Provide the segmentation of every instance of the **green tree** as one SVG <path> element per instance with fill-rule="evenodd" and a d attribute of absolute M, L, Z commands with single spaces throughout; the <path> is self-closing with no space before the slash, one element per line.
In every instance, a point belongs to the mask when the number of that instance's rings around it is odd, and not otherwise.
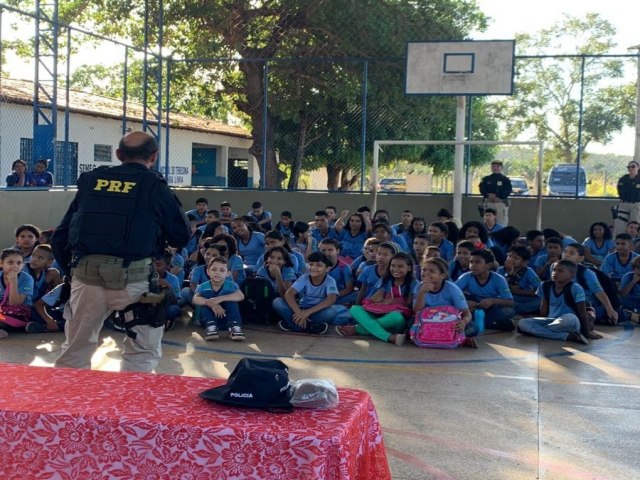
<path fill-rule="evenodd" d="M 517 34 L 516 43 L 520 55 L 539 56 L 557 54 L 573 55 L 565 58 L 529 58 L 518 60 L 516 67 L 516 93 L 512 98 L 498 103 L 497 115 L 506 122 L 509 137 L 514 138 L 527 131 L 535 131 L 537 138 L 549 144 L 553 160 L 571 163 L 576 161 L 579 150 L 578 142 L 581 88 L 584 101 L 582 126 L 581 155 L 591 142 L 606 144 L 626 125 L 634 125 L 634 88 L 633 84 L 618 86 L 612 83 L 623 76 L 623 65 L 620 59 L 589 56 L 609 53 L 616 45 L 614 41 L 615 29 L 611 24 L 594 13 L 589 13 L 584 18 L 568 17 L 535 35 Z"/>

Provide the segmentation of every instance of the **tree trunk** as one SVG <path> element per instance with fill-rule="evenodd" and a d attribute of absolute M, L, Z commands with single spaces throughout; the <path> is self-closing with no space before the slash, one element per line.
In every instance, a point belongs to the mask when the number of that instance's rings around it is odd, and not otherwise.
<path fill-rule="evenodd" d="M 329 191 L 338 190 L 340 183 L 341 174 L 342 170 L 342 167 L 338 165 L 334 162 L 328 162 L 326 167 L 327 175 L 327 187 Z"/>
<path fill-rule="evenodd" d="M 287 188 L 289 190 L 294 190 L 298 189 L 305 151 L 305 147 L 308 128 L 308 119 L 303 113 L 300 117 L 300 122 L 298 127 L 297 146 L 295 159 L 293 161 L 291 167 L 291 173 Z"/>
<path fill-rule="evenodd" d="M 264 69 L 264 62 L 240 62 L 240 69 L 246 77 L 247 108 L 243 110 L 251 117 L 253 127 L 252 132 L 253 142 L 248 151 L 255 157 L 259 167 L 261 178 L 260 185 L 270 189 L 279 188 L 279 176 L 275 153 L 272 117 L 267 105 L 266 116 L 264 110 L 265 106 L 263 73 Z M 266 145 L 266 166 L 263 156 Z M 265 142 L 265 119 L 266 121 L 266 143 Z"/>

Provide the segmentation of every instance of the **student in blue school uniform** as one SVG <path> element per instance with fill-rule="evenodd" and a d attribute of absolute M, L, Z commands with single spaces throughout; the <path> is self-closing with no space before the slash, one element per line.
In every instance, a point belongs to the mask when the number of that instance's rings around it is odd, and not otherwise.
<path fill-rule="evenodd" d="M 585 257 L 585 247 L 577 243 L 567 245 L 562 254 L 562 259 L 569 260 L 576 264 L 577 270 L 573 281 L 579 284 L 584 289 L 587 306 L 587 313 L 591 311 L 595 315 L 595 323 L 612 324 L 616 324 L 619 318 L 619 314 L 614 308 L 612 302 L 599 279 L 595 271 L 583 264 Z M 609 292 L 612 295 L 618 296 L 615 285 L 611 284 Z M 612 282 L 605 275 L 604 281 Z"/>
<path fill-rule="evenodd" d="M 339 294 L 335 280 L 327 274 L 332 265 L 330 260 L 320 252 L 314 252 L 308 257 L 309 273 L 304 275 L 295 281 L 285 294 L 284 298 L 276 298 L 273 303 L 273 308 L 282 320 L 278 324 L 280 329 L 286 332 L 302 332 L 320 335 L 326 333 L 329 323 L 336 324 L 345 324 L 349 319 L 346 307 L 334 305 Z"/>
<path fill-rule="evenodd" d="M 272 212 L 265 210 L 261 202 L 256 201 L 251 204 L 251 210 L 247 214 L 248 219 L 253 223 L 257 224 L 260 228 L 262 232 L 269 232 L 272 228 Z"/>
<path fill-rule="evenodd" d="M 177 277 L 169 272 L 172 256 L 170 252 L 166 252 L 163 256 L 153 261 L 154 272 L 158 274 L 158 285 L 161 291 L 165 291 L 167 296 L 166 307 L 166 319 L 165 330 L 171 330 L 175 323 L 176 319 L 180 317 L 181 313 L 177 301 L 180 295 L 180 288 L 181 286 Z"/>
<path fill-rule="evenodd" d="M 497 216 L 496 218 L 497 213 L 495 209 L 491 208 L 485 208 L 483 214 L 483 222 L 484 226 L 489 234 L 502 230 L 505 227 L 497 222 Z"/>
<path fill-rule="evenodd" d="M 456 255 L 453 260 L 449 264 L 448 272 L 450 280 L 454 282 L 463 274 L 468 272 L 470 263 L 471 253 L 476 249 L 473 243 L 467 240 L 461 240 L 456 246 Z"/>
<path fill-rule="evenodd" d="M 528 230 L 525 236 L 527 243 L 527 245 L 530 250 L 532 255 L 529 264 L 535 270 L 534 266 L 538 258 L 543 255 L 547 254 L 545 247 L 544 240 L 544 236 L 541 230 Z"/>
<path fill-rule="evenodd" d="M 26 333 L 39 333 L 63 331 L 65 323 L 64 314 L 64 308 L 70 296 L 71 284 L 71 280 L 69 276 L 65 276 L 62 283 L 46 293 L 40 298 L 34 302 L 31 318 L 25 327 Z"/>
<path fill-rule="evenodd" d="M 275 224 L 274 230 L 280 232 L 287 242 L 287 243 L 291 244 L 293 241 L 293 227 L 294 223 L 291 211 L 283 211 L 280 215 L 280 220 Z"/>
<path fill-rule="evenodd" d="M 31 261 L 24 265 L 23 271 L 31 276 L 34 281 L 32 300 L 34 303 L 46 293 L 62 282 L 59 271 L 52 267 L 54 260 L 53 250 L 49 244 L 40 244 L 35 247 L 31 256 Z"/>
<path fill-rule="evenodd" d="M 372 229 L 372 236 L 379 239 L 383 242 L 392 242 L 399 246 L 400 251 L 409 252 L 409 247 L 407 243 L 406 237 L 402 236 L 394 235 L 391 228 L 388 224 L 381 221 L 373 224 Z"/>
<path fill-rule="evenodd" d="M 265 235 L 261 232 L 256 232 L 251 230 L 248 225 L 248 219 L 244 217 L 237 217 L 231 223 L 231 228 L 237 241 L 238 253 L 243 259 L 248 275 L 252 274 L 255 270 L 260 258 L 264 254 L 265 242 Z"/>
<path fill-rule="evenodd" d="M 621 233 L 615 236 L 615 252 L 610 254 L 605 257 L 601 265 L 600 270 L 606 274 L 618 284 L 625 274 L 632 271 L 632 261 L 639 255 L 633 251 L 632 237 L 627 233 Z"/>
<path fill-rule="evenodd" d="M 332 264 L 328 273 L 336 282 L 338 290 L 338 296 L 336 303 L 342 305 L 350 305 L 354 303 L 358 295 L 354 290 L 353 275 L 349 264 L 340 259 L 341 250 L 341 246 L 339 241 L 331 239 L 325 239 L 319 243 L 319 251 L 328 257 Z"/>
<path fill-rule="evenodd" d="M 475 250 L 471 253 L 470 264 L 470 272 L 463 274 L 455 283 L 465 294 L 471 311 L 481 310 L 485 311 L 485 324 L 486 328 L 508 331 L 515 329 L 512 319 L 515 314 L 513 297 L 505 278 L 491 270 L 495 259 L 491 251 L 484 249 L 482 250 Z"/>
<path fill-rule="evenodd" d="M 200 311 L 200 323 L 205 329 L 205 339 L 209 341 L 218 339 L 220 327 L 228 329 L 230 339 L 234 341 L 243 341 L 245 336 L 242 330 L 242 320 L 239 308 L 239 302 L 243 300 L 244 296 L 238 285 L 230 278 L 226 259 L 221 257 L 214 257 L 208 260 L 207 271 L 210 280 L 198 286 L 193 299 L 193 305 L 203 307 Z"/>
<path fill-rule="evenodd" d="M 546 239 L 545 240 L 545 247 L 546 253 L 538 256 L 532 267 L 536 272 L 536 273 L 542 281 L 549 280 L 551 275 L 551 266 L 556 262 L 560 260 L 564 249 L 561 238 L 551 237 Z"/>
<path fill-rule="evenodd" d="M 355 303 L 361 305 L 363 300 L 374 294 L 376 290 L 376 286 L 386 273 L 392 257 L 400 251 L 397 245 L 392 242 L 382 242 L 376 247 L 375 264 L 365 267 L 356 279 L 359 286 L 358 294 Z"/>
<path fill-rule="evenodd" d="M 392 225 L 392 228 L 395 234 L 400 236 L 408 234 L 411 228 L 411 224 L 413 220 L 414 216 L 411 210 L 403 210 L 401 213 L 401 222 L 396 224 Z"/>
<path fill-rule="evenodd" d="M 455 257 L 455 248 L 452 242 L 447 239 L 448 228 L 443 222 L 434 222 L 429 225 L 427 232 L 431 241 L 428 245 L 437 247 L 440 251 L 440 255 L 446 262 L 450 262 Z"/>
<path fill-rule="evenodd" d="M 425 219 L 421 217 L 413 217 L 408 230 L 402 233 L 396 234 L 406 240 L 407 246 L 411 247 L 409 250 L 411 254 L 416 252 L 412 249 L 415 238 L 419 235 L 427 235 L 427 225 Z"/>
<path fill-rule="evenodd" d="M 49 161 L 43 158 L 36 161 L 33 171 L 28 174 L 26 178 L 25 184 L 32 187 L 51 187 L 53 184 L 53 176 L 51 172 L 47 171 Z"/>
<path fill-rule="evenodd" d="M 379 239 L 371 237 L 365 241 L 363 249 L 363 254 L 355 259 L 351 265 L 351 267 L 355 281 L 354 285 L 358 290 L 360 286 L 358 279 L 363 270 L 367 267 L 376 264 L 376 254 L 378 246 L 382 243 Z"/>
<path fill-rule="evenodd" d="M 228 267 L 233 281 L 239 285 L 241 285 L 245 282 L 247 277 L 245 271 L 243 260 L 238 253 L 237 244 L 235 239 L 233 236 L 226 234 L 221 234 L 213 237 L 210 242 L 212 247 L 218 251 L 218 255 L 228 259 Z M 226 245 L 226 249 L 222 248 Z"/>
<path fill-rule="evenodd" d="M 220 214 L 219 220 L 224 226 L 230 227 L 231 222 L 239 216 L 232 212 L 232 208 L 231 203 L 227 201 L 222 201 L 219 208 Z"/>
<path fill-rule="evenodd" d="M 595 222 L 590 226 L 589 235 L 582 243 L 585 249 L 585 262 L 594 266 L 599 267 L 606 256 L 615 250 L 615 243 L 612 237 L 611 231 L 606 223 L 602 222 Z"/>
<path fill-rule="evenodd" d="M 305 273 L 306 273 L 306 260 L 300 252 L 291 249 L 291 248 L 281 233 L 276 230 L 273 230 L 265 234 L 265 252 L 276 246 L 282 247 L 288 252 L 294 273 L 297 278 Z M 256 268 L 258 269 L 264 265 L 265 258 L 263 255 L 260 259 Z"/>
<path fill-rule="evenodd" d="M 316 241 L 318 243 L 324 239 L 338 239 L 338 233 L 335 228 L 329 226 L 327 213 L 323 210 L 319 210 L 315 212 L 314 219 L 314 226 L 311 230 L 311 235 Z"/>
<path fill-rule="evenodd" d="M 268 249 L 264 255 L 263 265 L 259 267 L 256 273 L 256 278 L 264 278 L 270 282 L 276 295 L 282 298 L 297 278 L 294 269 L 290 252 L 283 246 L 276 245 Z"/>
<path fill-rule="evenodd" d="M 190 215 L 194 217 L 196 227 L 199 227 L 207 223 L 208 204 L 208 200 L 204 197 L 196 198 L 195 208 L 185 212 L 188 216 Z"/>
<path fill-rule="evenodd" d="M 541 299 L 540 313 L 541 317 L 521 319 L 518 323 L 518 332 L 544 338 L 588 344 L 590 339 L 603 338 L 598 334 L 594 332 L 587 317 L 584 291 L 581 286 L 572 281 L 576 273 L 576 265 L 568 260 L 561 260 L 553 264 L 552 271 L 552 279 L 541 284 L 538 290 L 538 294 Z"/>
<path fill-rule="evenodd" d="M 497 273 L 501 275 L 506 279 L 514 299 L 514 309 L 516 314 L 537 313 L 540 305 L 540 300 L 536 293 L 539 287 L 542 282 L 533 269 L 527 266 L 532 253 L 525 247 L 520 246 L 513 247 L 508 251 L 504 266 L 498 268 Z"/>
<path fill-rule="evenodd" d="M 33 285 L 33 280 L 31 276 L 22 271 L 24 263 L 23 257 L 20 251 L 13 248 L 5 249 L 0 252 L 0 297 L 3 301 L 2 303 L 13 307 L 22 306 L 22 314 L 21 318 L 13 317 L 11 319 L 7 317 L 0 321 L 0 338 L 4 338 L 12 331 L 23 331 L 30 318 L 32 301 Z M 3 310 L 3 305 L 0 305 L 0 313 L 5 313 Z"/>
<path fill-rule="evenodd" d="M 636 315 L 636 324 L 638 319 L 637 315 L 640 310 L 640 257 L 636 257 L 632 262 L 633 271 L 625 273 L 620 283 L 620 295 L 622 307 L 627 310 Z"/>
<path fill-rule="evenodd" d="M 40 236 L 40 231 L 36 226 L 29 224 L 23 224 L 16 228 L 15 233 L 15 238 L 16 242 L 13 248 L 19 250 L 23 257 L 24 263 L 29 263 L 31 259 L 31 255 L 35 247 L 38 243 L 38 240 Z"/>
<path fill-rule="evenodd" d="M 344 261 L 350 264 L 361 254 L 366 240 L 369 236 L 367 230 L 365 220 L 361 213 L 354 213 L 349 216 L 346 228 L 341 222 L 337 222 L 335 228 L 338 233 L 338 239 L 342 247 L 340 257 Z"/>

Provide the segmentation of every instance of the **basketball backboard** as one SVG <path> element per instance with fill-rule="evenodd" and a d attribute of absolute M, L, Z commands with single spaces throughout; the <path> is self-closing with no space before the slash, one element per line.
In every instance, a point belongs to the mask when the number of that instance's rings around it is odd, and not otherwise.
<path fill-rule="evenodd" d="M 513 95 L 515 40 L 503 40 L 479 41 L 465 40 L 467 41 L 429 42 L 409 42 L 407 46 L 406 85 L 406 94 L 422 95 Z"/>

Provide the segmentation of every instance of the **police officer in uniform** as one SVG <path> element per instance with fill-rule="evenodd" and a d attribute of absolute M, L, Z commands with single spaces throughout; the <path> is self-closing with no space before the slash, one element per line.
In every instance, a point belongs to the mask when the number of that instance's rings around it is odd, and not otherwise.
<path fill-rule="evenodd" d="M 639 163 L 633 160 L 628 163 L 627 167 L 628 173 L 620 178 L 617 184 L 617 188 L 620 201 L 616 210 L 614 225 L 615 234 L 624 233 L 628 222 L 631 221 L 640 222 L 640 180 Z"/>
<path fill-rule="evenodd" d="M 52 237 L 52 244 L 56 260 L 65 268 L 70 268 L 72 273 L 71 296 L 65 308 L 65 338 L 60 356 L 55 361 L 56 367 L 91 368 L 91 358 L 97 348 L 100 331 L 107 316 L 113 311 L 128 310 L 132 318 L 136 312 L 143 311 L 141 301 L 148 292 L 152 257 L 164 251 L 165 243 L 178 248 L 185 247 L 190 237 L 190 227 L 179 201 L 172 193 L 162 176 L 151 169 L 157 160 L 158 146 L 154 138 L 143 132 L 131 132 L 121 139 L 115 155 L 123 164 L 113 167 L 101 167 L 80 176 L 76 196 Z M 122 371 L 153 371 L 160 360 L 163 325 L 155 326 L 153 317 L 144 319 L 137 314 L 135 325 L 128 330 L 123 349 Z"/>
<path fill-rule="evenodd" d="M 483 213 L 486 208 L 493 208 L 496 212 L 496 222 L 504 226 L 508 226 L 508 206 L 509 202 L 508 198 L 512 191 L 512 186 L 509 178 L 502 173 L 503 163 L 498 160 L 491 161 L 491 175 L 483 177 L 479 185 L 480 191 L 484 198 L 481 208 Z"/>

